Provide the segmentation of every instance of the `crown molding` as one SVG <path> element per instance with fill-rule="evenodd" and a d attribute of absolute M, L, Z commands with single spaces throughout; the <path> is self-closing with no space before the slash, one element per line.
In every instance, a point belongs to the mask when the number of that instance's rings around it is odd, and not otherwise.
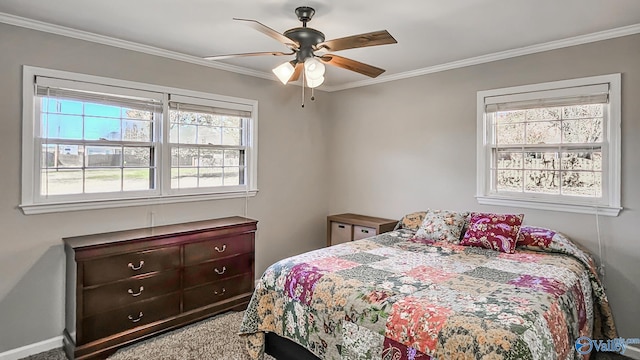
<path fill-rule="evenodd" d="M 453 69 L 475 65 L 547 51 L 599 41 L 640 33 L 640 24 L 626 26 L 579 36 L 484 55 L 390 75 L 332 86 L 324 85 L 316 89 L 321 91 L 332 92 L 400 80 Z M 115 38 L 26 18 L 0 12 L 0 22 L 21 27 L 101 44 L 144 53 L 217 69 L 266 79 L 274 81 L 279 81 L 273 74 L 246 68 L 203 59 L 198 57 L 134 42 Z"/>
<path fill-rule="evenodd" d="M 278 81 L 276 77 L 272 74 L 242 67 L 206 60 L 202 58 L 160 48 L 98 34 L 57 25 L 4 13 L 0 12 L 0 23 L 5 23 L 11 25 L 63 36 L 96 43 L 120 48 L 181 61 L 227 71 L 271 80 Z"/>
<path fill-rule="evenodd" d="M 611 39 L 640 33 L 640 24 L 626 26 L 584 35 L 553 41 L 520 48 L 503 51 L 437 65 L 377 78 L 347 83 L 340 85 L 323 87 L 323 90 L 331 92 L 360 87 L 393 81 L 415 77 L 438 72 L 475 65 L 542 52 L 599 41 Z"/>

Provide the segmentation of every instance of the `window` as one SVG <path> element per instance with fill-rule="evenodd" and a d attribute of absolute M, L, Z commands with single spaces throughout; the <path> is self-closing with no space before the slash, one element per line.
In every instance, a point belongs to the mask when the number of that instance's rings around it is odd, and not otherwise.
<path fill-rule="evenodd" d="M 616 217 L 620 210 L 620 74 L 609 75 L 478 92 L 478 180 L 477 199 L 482 204 L 502 205 L 586 213 L 599 213 Z"/>
<path fill-rule="evenodd" d="M 173 202 L 251 196 L 256 194 L 256 156 L 257 102 L 185 90 L 24 66 L 23 164 L 23 195 L 21 207 L 26 214 L 58 211 L 139 205 L 159 202 Z"/>

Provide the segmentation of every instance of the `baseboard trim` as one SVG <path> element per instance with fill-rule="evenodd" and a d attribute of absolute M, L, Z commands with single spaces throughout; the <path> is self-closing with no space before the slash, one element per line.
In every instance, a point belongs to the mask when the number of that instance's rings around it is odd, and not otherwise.
<path fill-rule="evenodd" d="M 635 347 L 631 346 L 628 346 L 624 354 L 624 356 L 628 357 L 635 360 L 640 360 L 640 348 Z"/>
<path fill-rule="evenodd" d="M 0 360 L 16 360 L 20 359 L 43 352 L 54 349 L 62 347 L 63 343 L 63 336 L 57 336 L 57 337 L 31 344 L 18 348 L 1 353 L 0 354 Z"/>

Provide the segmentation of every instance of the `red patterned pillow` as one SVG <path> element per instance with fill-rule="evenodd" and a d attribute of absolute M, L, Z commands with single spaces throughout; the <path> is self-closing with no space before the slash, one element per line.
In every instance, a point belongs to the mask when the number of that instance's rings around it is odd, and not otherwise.
<path fill-rule="evenodd" d="M 481 213 L 470 213 L 468 228 L 460 245 L 481 247 L 495 250 L 507 253 L 514 253 L 519 231 L 525 214 L 503 214 Z"/>
<path fill-rule="evenodd" d="M 551 243 L 556 233 L 555 231 L 545 228 L 529 226 L 524 225 L 520 227 L 520 232 L 517 239 L 517 246 L 532 246 L 548 248 Z"/>

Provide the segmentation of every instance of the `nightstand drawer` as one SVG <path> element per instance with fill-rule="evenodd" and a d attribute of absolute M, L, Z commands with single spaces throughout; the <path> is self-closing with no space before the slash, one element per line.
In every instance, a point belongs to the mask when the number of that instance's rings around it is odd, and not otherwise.
<path fill-rule="evenodd" d="M 176 269 L 164 272 L 151 276 L 139 279 L 133 279 L 121 281 L 85 290 L 83 295 L 84 297 L 84 312 L 85 316 L 89 316 L 116 308 L 126 306 L 136 302 L 149 299 L 176 291 L 180 288 L 180 272 Z"/>
<path fill-rule="evenodd" d="M 351 241 L 352 237 L 352 225 L 336 222 L 331 222 L 331 244 L 333 245 L 347 242 Z"/>
<path fill-rule="evenodd" d="M 375 228 L 354 225 L 353 230 L 353 240 L 357 240 L 370 237 L 377 235 L 377 232 Z"/>
<path fill-rule="evenodd" d="M 180 292 L 174 293 L 150 300 L 138 302 L 134 304 L 104 313 L 89 317 L 83 320 L 83 342 L 89 342 L 143 325 L 149 324 L 153 322 L 169 318 L 180 313 Z"/>
<path fill-rule="evenodd" d="M 253 267 L 254 256 L 253 252 L 226 258 L 219 260 L 204 263 L 197 265 L 186 267 L 184 275 L 184 282 L 183 286 L 187 288 L 205 283 L 218 281 L 252 271 Z"/>
<path fill-rule="evenodd" d="M 124 279 L 134 276 L 166 269 L 176 268 L 180 266 L 180 249 L 178 246 L 170 247 L 106 257 L 99 259 L 86 261 L 84 264 L 84 287 L 88 286 L 106 283 L 117 280 Z"/>
<path fill-rule="evenodd" d="M 244 234 L 238 236 L 215 239 L 207 241 L 190 244 L 185 245 L 185 252 L 184 259 L 185 265 L 197 264 L 208 260 L 232 256 L 239 254 L 251 252 L 253 247 L 251 234 Z"/>
<path fill-rule="evenodd" d="M 188 311 L 219 302 L 241 294 L 252 292 L 254 280 L 251 272 L 246 274 L 227 279 L 222 281 L 216 282 L 186 290 L 184 293 L 184 311 Z"/>

